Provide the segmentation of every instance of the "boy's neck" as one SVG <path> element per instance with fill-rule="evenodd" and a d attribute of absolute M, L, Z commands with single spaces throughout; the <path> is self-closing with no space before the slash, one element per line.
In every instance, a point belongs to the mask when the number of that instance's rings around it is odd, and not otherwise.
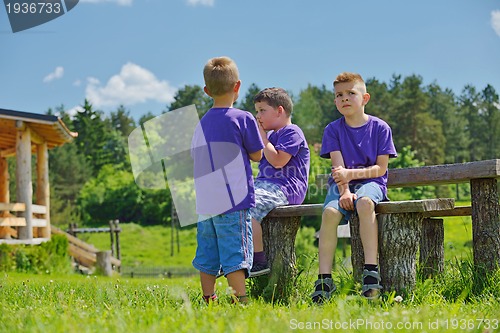
<path fill-rule="evenodd" d="M 234 101 L 234 94 L 232 93 L 231 93 L 219 96 L 214 96 L 213 99 L 213 104 L 212 108 L 229 108 L 233 107 Z"/>
<path fill-rule="evenodd" d="M 363 112 L 362 113 L 354 114 L 348 116 L 344 116 L 346 123 L 349 127 L 360 127 L 367 123 L 369 119 L 369 116 Z"/>

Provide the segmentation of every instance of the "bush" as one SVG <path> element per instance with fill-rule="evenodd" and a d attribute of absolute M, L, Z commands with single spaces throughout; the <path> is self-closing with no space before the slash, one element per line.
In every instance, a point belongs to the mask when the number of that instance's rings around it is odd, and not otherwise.
<path fill-rule="evenodd" d="M 47 273 L 52 272 L 63 273 L 67 273 L 71 272 L 71 264 L 68 253 L 68 249 L 69 245 L 66 237 L 61 235 L 52 235 L 51 240 L 38 246 L 24 245 L 14 245 L 0 244 L 0 271 L 15 271 L 27 273 Z"/>

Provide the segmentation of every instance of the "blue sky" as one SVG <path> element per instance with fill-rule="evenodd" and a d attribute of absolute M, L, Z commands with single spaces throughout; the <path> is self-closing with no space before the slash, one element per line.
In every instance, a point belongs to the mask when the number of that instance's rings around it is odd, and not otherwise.
<path fill-rule="evenodd" d="M 433 82 L 459 93 L 467 83 L 482 89 L 489 83 L 500 93 L 500 1 L 431 0 L 413 1 L 360 0 L 355 2 L 331 0 L 304 1 L 292 0 L 81 0 L 74 9 L 53 21 L 22 32 L 12 33 L 4 5 L 0 9 L 0 108 L 39 113 L 63 104 L 66 110 L 75 110 L 87 97 L 97 108 L 109 113 L 123 103 L 136 120 L 148 110 L 157 116 L 171 102 L 176 90 L 187 84 L 203 85 L 202 68 L 208 59 L 215 56 L 226 55 L 234 59 L 239 66 L 243 93 L 252 82 L 260 87 L 281 86 L 296 95 L 309 84 L 331 86 L 331 82 L 340 71 L 353 71 L 388 82 L 393 74 L 422 75 L 425 85 Z"/>

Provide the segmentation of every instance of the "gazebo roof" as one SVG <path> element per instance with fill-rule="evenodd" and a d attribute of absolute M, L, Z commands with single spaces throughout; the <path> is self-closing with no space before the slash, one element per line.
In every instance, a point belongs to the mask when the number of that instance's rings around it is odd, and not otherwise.
<path fill-rule="evenodd" d="M 59 146 L 72 141 L 78 134 L 70 131 L 59 117 L 52 115 L 39 114 L 10 110 L 0 108 L 0 156 L 7 156 L 11 155 L 15 152 L 17 131 L 16 122 L 21 121 L 25 123 L 30 129 L 32 134 L 32 141 L 42 141 L 46 142 L 49 149 Z"/>

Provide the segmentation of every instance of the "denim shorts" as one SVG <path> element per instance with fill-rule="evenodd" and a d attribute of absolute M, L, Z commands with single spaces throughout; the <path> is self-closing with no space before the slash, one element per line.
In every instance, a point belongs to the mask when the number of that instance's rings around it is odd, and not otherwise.
<path fill-rule="evenodd" d="M 257 180 L 255 182 L 255 207 L 250 208 L 250 214 L 252 218 L 261 223 L 265 216 L 272 210 L 278 206 L 288 205 L 288 201 L 280 186 L 276 184 L 267 181 Z"/>
<path fill-rule="evenodd" d="M 376 204 L 383 200 L 384 196 L 380 187 L 377 183 L 373 182 L 368 182 L 370 183 L 351 185 L 349 187 L 351 192 L 357 194 L 357 199 L 354 203 L 355 207 L 357 200 L 362 197 L 368 197 Z M 340 221 L 340 225 L 344 225 L 347 224 L 349 219 L 354 211 L 347 211 L 339 206 L 339 200 L 340 196 L 338 188 L 335 183 L 329 187 L 323 207 L 324 211 L 327 207 L 331 207 L 339 211 L 343 214 L 344 218 Z"/>
<path fill-rule="evenodd" d="M 253 251 L 252 232 L 250 215 L 248 210 L 241 210 L 235 212 L 214 216 L 197 223 L 197 246 L 196 255 L 192 263 L 196 269 L 207 274 L 213 275 L 217 275 L 221 267 L 225 275 L 243 269 L 247 277 L 252 266 L 253 260 Z"/>

